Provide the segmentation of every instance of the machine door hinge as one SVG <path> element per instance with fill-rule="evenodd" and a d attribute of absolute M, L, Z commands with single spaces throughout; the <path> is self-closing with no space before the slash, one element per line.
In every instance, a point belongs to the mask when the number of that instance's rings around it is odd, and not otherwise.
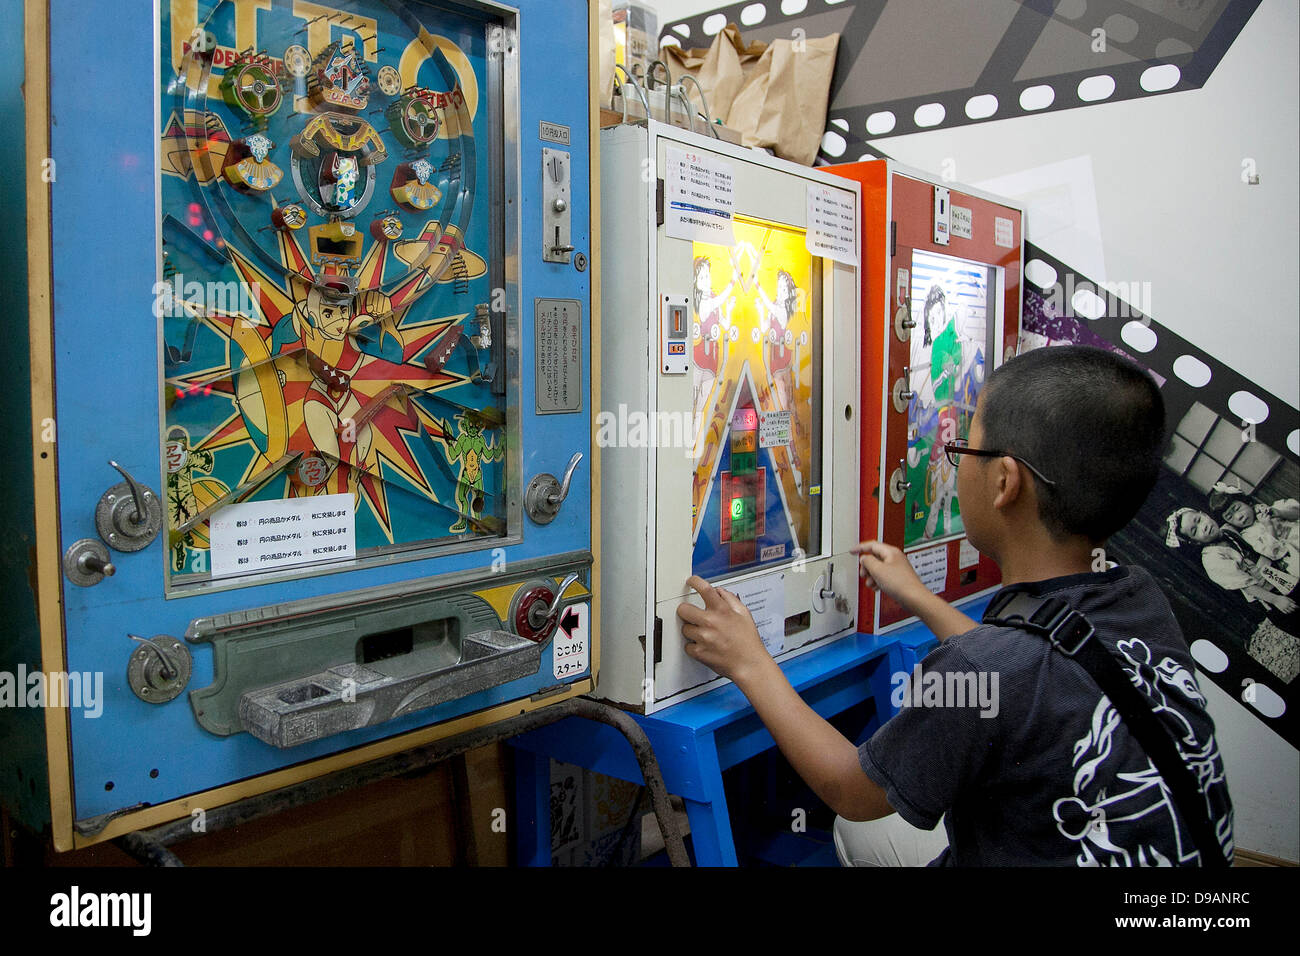
<path fill-rule="evenodd" d="M 653 663 L 657 664 L 662 661 L 662 619 L 656 615 L 654 624 L 653 645 Z"/>
<path fill-rule="evenodd" d="M 656 179 L 655 195 L 656 215 L 656 226 L 662 226 L 665 220 L 664 209 L 664 190 L 665 184 L 663 179 Z"/>
<path fill-rule="evenodd" d="M 890 253 L 889 253 L 891 260 L 896 254 L 896 250 L 897 246 L 896 242 L 897 238 L 897 222 L 891 220 L 890 225 Z"/>

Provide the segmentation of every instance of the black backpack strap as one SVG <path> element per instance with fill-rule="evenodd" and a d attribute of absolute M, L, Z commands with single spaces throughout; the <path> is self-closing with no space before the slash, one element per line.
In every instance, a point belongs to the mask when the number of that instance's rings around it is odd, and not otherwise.
<path fill-rule="evenodd" d="M 1133 684 L 1128 675 L 1100 640 L 1093 641 L 1094 629 L 1084 616 L 1058 597 L 1041 597 L 1008 588 L 999 593 L 990 604 L 983 617 L 983 623 L 1019 628 L 1046 637 L 1060 653 L 1072 658 L 1084 668 L 1107 696 L 1160 774 L 1183 821 L 1187 825 L 1205 867 L 1227 867 L 1227 861 L 1213 828 L 1204 799 L 1191 770 L 1182 758 L 1172 737 L 1151 708 L 1150 701 Z"/>

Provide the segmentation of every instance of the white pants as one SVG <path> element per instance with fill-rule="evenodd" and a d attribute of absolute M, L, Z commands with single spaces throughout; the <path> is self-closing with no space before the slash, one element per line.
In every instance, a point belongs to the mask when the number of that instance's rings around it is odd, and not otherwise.
<path fill-rule="evenodd" d="M 900 866 L 924 866 L 940 855 L 948 843 L 947 833 L 942 821 L 931 831 L 921 830 L 911 825 L 895 813 L 876 820 L 863 822 L 852 822 L 837 816 L 834 822 L 833 834 L 836 853 L 841 865 L 877 867 Z"/>

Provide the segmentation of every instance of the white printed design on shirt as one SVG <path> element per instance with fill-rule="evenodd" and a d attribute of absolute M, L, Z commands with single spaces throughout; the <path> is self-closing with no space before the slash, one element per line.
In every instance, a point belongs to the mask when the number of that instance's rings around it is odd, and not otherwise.
<path fill-rule="evenodd" d="M 1073 795 L 1054 801 L 1053 813 L 1059 833 L 1078 843 L 1078 866 L 1152 866 L 1189 865 L 1198 861 L 1199 853 L 1179 823 L 1169 790 L 1150 759 L 1142 771 L 1107 774 L 1098 774 L 1109 757 L 1121 717 L 1106 695 L 1100 696 L 1086 734 L 1074 742 L 1072 764 L 1075 768 Z M 1130 679 L 1151 701 L 1156 715 L 1171 717 L 1181 729 L 1175 747 L 1192 770 L 1203 793 L 1225 786 L 1223 764 L 1213 736 L 1199 743 L 1185 715 L 1170 704 L 1161 686 L 1175 689 L 1184 701 L 1204 707 L 1205 701 L 1191 673 L 1176 660 L 1167 656 L 1152 667 L 1150 647 L 1136 639 L 1116 644 L 1124 659 L 1123 667 Z M 1214 820 L 1215 835 L 1227 854 L 1233 845 L 1231 812 Z M 1172 838 L 1175 859 L 1171 860 L 1150 841 L 1150 836 L 1164 827 Z M 1120 792 L 1108 792 L 1107 781 L 1120 786 Z M 1162 818 L 1168 826 L 1152 825 Z M 1207 795 L 1206 806 L 1214 813 Z"/>

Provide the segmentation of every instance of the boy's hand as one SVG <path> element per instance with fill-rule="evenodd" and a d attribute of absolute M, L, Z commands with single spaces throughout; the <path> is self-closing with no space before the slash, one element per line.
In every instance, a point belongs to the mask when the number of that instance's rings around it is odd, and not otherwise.
<path fill-rule="evenodd" d="M 688 586 L 695 590 L 704 601 L 703 609 L 684 601 L 676 610 L 682 625 L 680 630 L 687 641 L 685 651 L 687 655 L 711 668 L 717 673 L 740 684 L 772 659 L 763 645 L 749 611 L 735 594 L 712 586 L 697 575 L 687 579 Z"/>
<path fill-rule="evenodd" d="M 859 572 L 867 585 L 889 596 L 906 608 L 911 609 L 918 597 L 926 597 L 930 594 L 901 550 L 879 541 L 869 541 L 850 549 L 850 553 L 860 555 Z"/>

